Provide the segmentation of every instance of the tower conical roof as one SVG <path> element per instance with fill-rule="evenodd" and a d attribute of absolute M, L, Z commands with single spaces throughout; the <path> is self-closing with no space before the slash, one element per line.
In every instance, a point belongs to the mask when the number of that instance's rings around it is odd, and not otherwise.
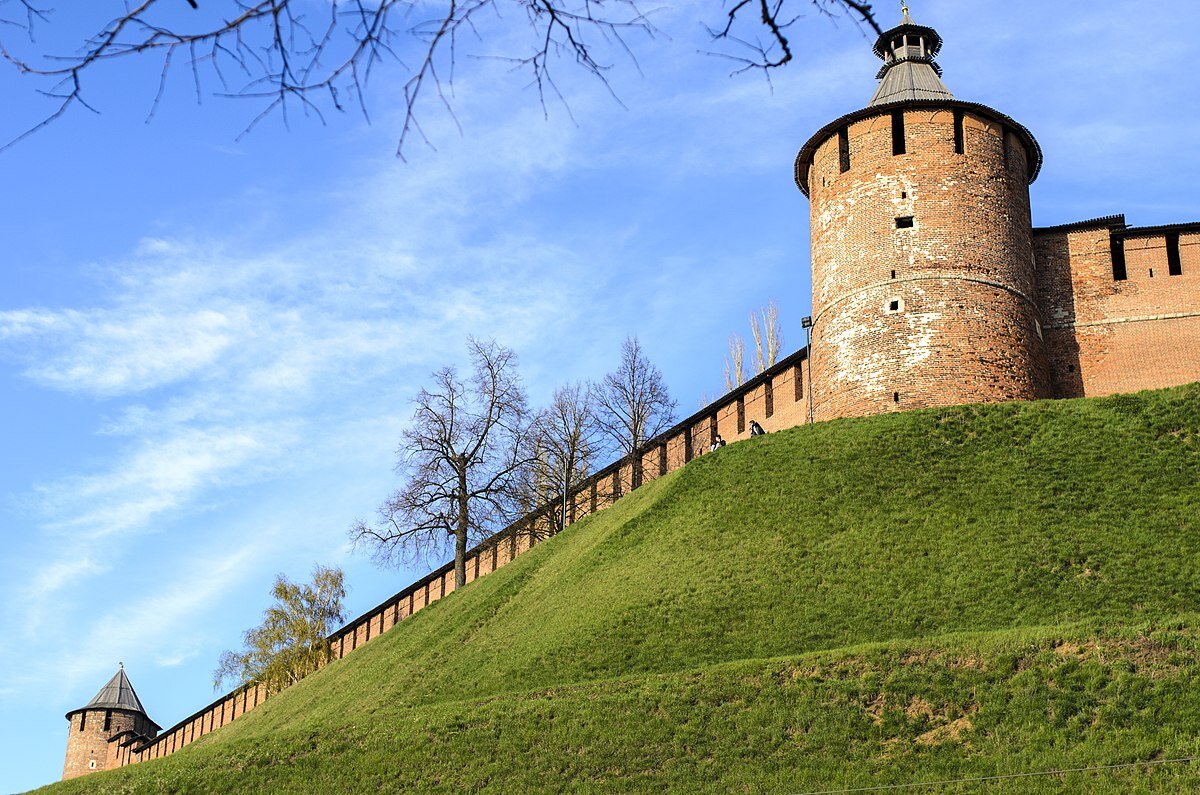
<path fill-rule="evenodd" d="M 880 36 L 874 47 L 875 54 L 885 62 L 876 77 L 880 82 L 867 107 L 910 100 L 953 99 L 953 95 L 940 79 L 941 70 L 933 60 L 941 48 L 942 38 L 933 28 L 916 24 L 905 6 L 901 23 Z"/>
<path fill-rule="evenodd" d="M 145 710 L 130 682 L 122 666 L 116 673 L 100 690 L 86 706 L 72 711 L 69 715 L 82 710 L 99 709 L 123 709 L 147 715 Z"/>

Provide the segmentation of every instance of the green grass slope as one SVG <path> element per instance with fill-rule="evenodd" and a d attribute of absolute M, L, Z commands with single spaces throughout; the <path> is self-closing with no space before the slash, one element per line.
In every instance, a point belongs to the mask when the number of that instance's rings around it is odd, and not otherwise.
<path fill-rule="evenodd" d="M 1102 399 L 963 407 L 826 423 L 732 445 L 646 486 L 283 693 L 252 713 L 172 757 L 54 786 L 52 792 L 209 791 L 702 791 L 799 792 L 1169 759 L 1200 753 L 1200 510 L 1200 384 L 1176 389 Z M 1200 766 L 1168 764 L 990 782 L 988 792 L 1200 790 Z"/>

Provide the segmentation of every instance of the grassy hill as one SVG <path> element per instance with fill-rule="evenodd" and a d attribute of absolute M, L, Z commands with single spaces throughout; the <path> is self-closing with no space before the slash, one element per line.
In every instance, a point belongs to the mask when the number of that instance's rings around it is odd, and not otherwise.
<path fill-rule="evenodd" d="M 824 423 L 731 445 L 648 485 L 302 682 L 231 725 L 166 759 L 53 786 L 47 792 L 213 791 L 806 792 L 1190 757 L 1200 751 L 1200 387 L 1196 386 L 1101 399 L 965 407 Z M 1200 765 L 1168 764 L 989 782 L 987 792 L 1170 792 L 1200 789 Z M 935 791 L 979 791 L 959 784 Z"/>

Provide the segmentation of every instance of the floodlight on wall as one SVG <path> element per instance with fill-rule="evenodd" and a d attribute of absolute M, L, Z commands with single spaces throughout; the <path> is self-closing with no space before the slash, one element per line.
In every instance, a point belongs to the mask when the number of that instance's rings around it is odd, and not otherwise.
<path fill-rule="evenodd" d="M 810 425 L 813 421 L 813 402 L 811 368 L 812 354 L 811 337 L 811 329 L 813 325 L 813 320 L 812 316 L 806 316 L 801 319 L 801 325 L 806 333 L 806 364 L 805 368 L 808 384 L 807 395 L 808 393 L 808 421 Z"/>

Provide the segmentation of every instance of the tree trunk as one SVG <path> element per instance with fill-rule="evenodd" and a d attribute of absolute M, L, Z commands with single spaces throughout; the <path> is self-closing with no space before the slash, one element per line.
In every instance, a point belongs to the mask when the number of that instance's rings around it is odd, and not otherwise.
<path fill-rule="evenodd" d="M 458 521 L 455 536 L 455 584 L 456 590 L 466 585 L 466 575 L 465 560 L 466 556 L 469 522 L 469 506 L 467 492 L 466 473 L 464 468 L 459 470 L 459 500 Z"/>

